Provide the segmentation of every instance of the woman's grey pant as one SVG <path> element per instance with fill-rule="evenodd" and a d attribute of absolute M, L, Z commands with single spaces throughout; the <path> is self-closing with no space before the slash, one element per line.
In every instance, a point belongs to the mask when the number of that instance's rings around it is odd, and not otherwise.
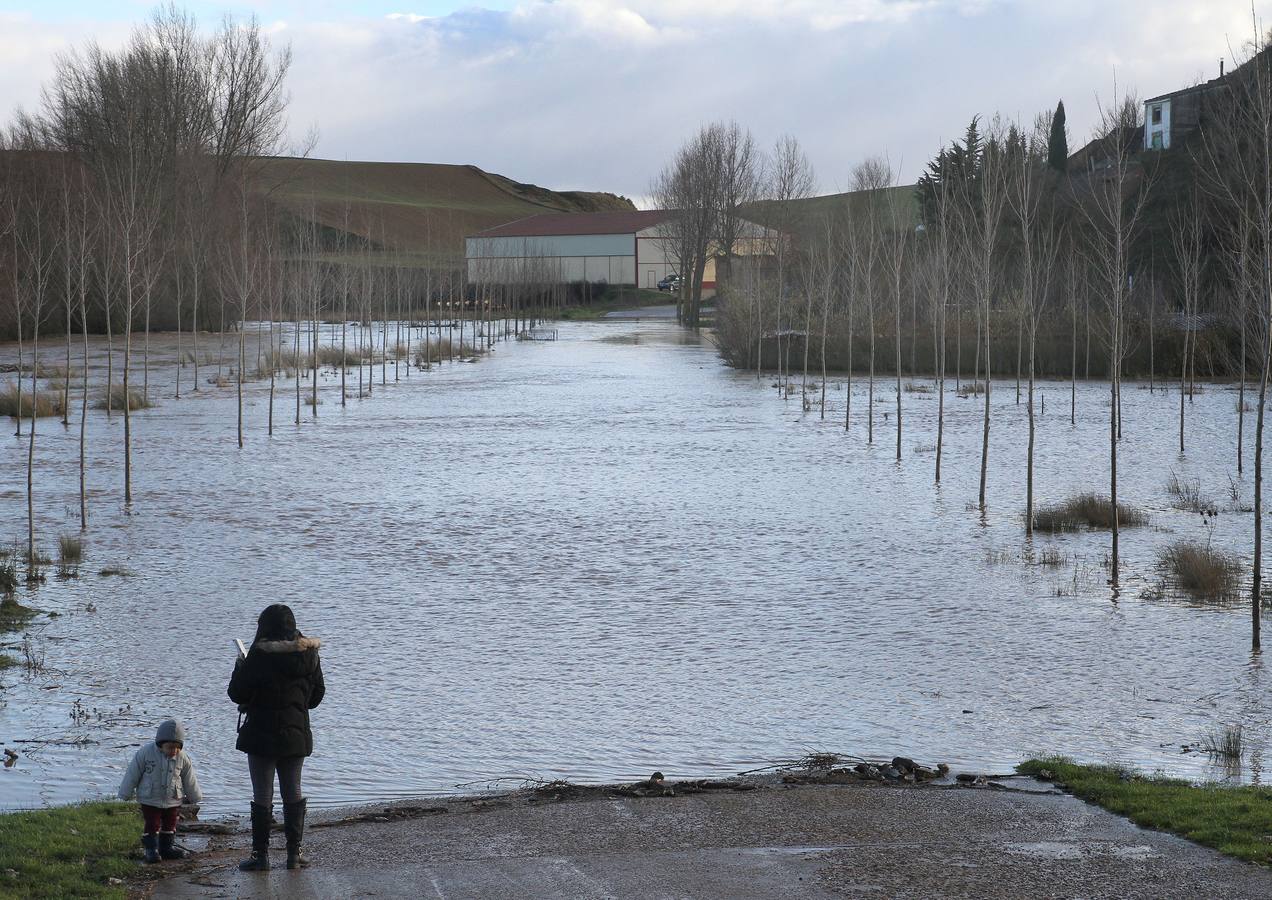
<path fill-rule="evenodd" d="M 291 803 L 302 799 L 301 786 L 301 776 L 304 756 L 288 757 L 274 757 L 248 754 L 249 770 L 252 784 L 253 802 L 265 806 L 272 806 L 275 772 L 277 773 L 281 797 L 284 803 Z"/>

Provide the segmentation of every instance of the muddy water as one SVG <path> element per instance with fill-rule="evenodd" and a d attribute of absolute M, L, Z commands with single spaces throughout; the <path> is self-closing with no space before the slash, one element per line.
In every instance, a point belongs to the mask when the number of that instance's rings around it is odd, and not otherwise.
<path fill-rule="evenodd" d="M 1157 547 L 1187 535 L 1248 552 L 1251 514 L 1222 512 L 1213 523 L 1171 508 L 1164 484 L 1172 468 L 1223 505 L 1234 468 L 1234 391 L 1210 386 L 1191 404 L 1188 454 L 1177 454 L 1174 395 L 1126 387 L 1122 494 L 1150 511 L 1152 526 L 1124 532 L 1125 591 L 1113 602 L 1101 566 L 1108 535 L 1078 534 L 1022 540 L 1024 413 L 1009 382 L 995 392 L 989 515 L 975 511 L 980 404 L 950 398 L 944 484 L 932 486 L 935 397 L 907 393 L 902 461 L 895 462 L 891 386 L 880 384 L 875 445 L 866 443 L 864 382 L 855 384 L 853 431 L 843 432 L 844 385 L 831 381 L 827 421 L 777 398 L 769 383 L 722 367 L 709 343 L 657 322 L 563 324 L 557 343 L 506 343 L 479 363 L 442 365 L 381 388 L 341 410 L 333 376 L 324 377 L 319 415 L 292 426 L 290 382 L 281 382 L 276 434 L 265 435 L 265 385 L 250 386 L 246 447 L 235 447 L 233 389 L 211 387 L 135 415 L 135 507 L 122 509 L 121 419 L 90 411 L 91 523 L 82 578 L 43 584 L 23 601 L 61 615 L 41 618 L 29 637 L 47 670 L 0 672 L 0 741 L 23 755 L 0 774 L 0 807 L 62 802 L 113 790 L 131 751 L 166 715 L 184 718 L 211 813 L 241 813 L 249 790 L 244 758 L 233 749 L 236 713 L 225 695 L 234 637 L 250 638 L 255 615 L 270 601 L 290 602 L 306 633 L 323 638 L 328 699 L 314 714 L 317 752 L 306 768 L 306 791 L 321 805 L 449 791 L 502 778 L 628 779 L 660 769 L 671 777 L 729 773 L 814 749 L 904 755 L 1000 771 L 1027 755 L 1060 750 L 1084 760 L 1115 760 L 1192 777 L 1215 777 L 1204 756 L 1179 751 L 1222 723 L 1244 722 L 1249 750 L 1241 777 L 1259 779 L 1268 742 L 1267 675 L 1248 651 L 1248 614 L 1155 596 Z M 1068 386 L 1049 383 L 1039 431 L 1038 496 L 1045 501 L 1105 483 L 1107 444 L 1105 388 L 1080 386 L 1077 426 L 1068 424 Z M 39 526 L 47 547 L 76 524 L 75 430 L 42 420 L 37 454 Z M 0 522 L 6 542 L 25 534 L 25 441 L 3 438 Z M 152 369 L 152 391 L 170 395 L 172 365 Z M 1065 556 L 1055 569 L 1025 563 L 1049 547 Z M 98 576 L 109 565 L 129 569 L 131 577 Z"/>

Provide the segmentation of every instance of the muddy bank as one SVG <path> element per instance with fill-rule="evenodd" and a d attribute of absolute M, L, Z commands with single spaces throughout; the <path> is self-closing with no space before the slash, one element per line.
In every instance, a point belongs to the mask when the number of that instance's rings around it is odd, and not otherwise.
<path fill-rule="evenodd" d="M 584 787 L 548 782 L 505 794 L 431 800 L 334 811 L 313 822 L 305 843 L 314 867 L 302 871 L 238 872 L 234 864 L 247 851 L 247 833 L 212 834 L 207 851 L 146 891 L 153 898 L 349 896 L 467 898 L 693 897 L 700 898 L 962 897 L 1001 898 L 1026 896 L 1162 898 L 1207 896 L 1258 897 L 1272 895 L 1272 872 L 1229 859 L 1170 835 L 1142 830 L 1122 819 L 1030 779 L 981 779 L 966 783 L 947 777 L 924 784 L 823 774 L 768 773 L 718 781 L 660 782 Z M 282 863 L 281 836 L 275 839 L 275 863 Z"/>

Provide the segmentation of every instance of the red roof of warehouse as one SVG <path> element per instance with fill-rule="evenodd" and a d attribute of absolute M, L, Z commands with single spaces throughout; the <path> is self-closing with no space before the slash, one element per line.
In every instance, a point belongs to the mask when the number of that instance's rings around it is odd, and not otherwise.
<path fill-rule="evenodd" d="M 629 234 L 658 224 L 666 219 L 670 213 L 663 210 L 634 210 L 590 213 L 564 213 L 535 215 L 482 231 L 472 237 L 540 237 L 564 235 Z"/>

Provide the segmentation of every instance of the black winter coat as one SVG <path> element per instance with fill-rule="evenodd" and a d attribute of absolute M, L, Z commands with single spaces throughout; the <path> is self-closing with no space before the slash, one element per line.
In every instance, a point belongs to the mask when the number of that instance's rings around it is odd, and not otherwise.
<path fill-rule="evenodd" d="M 246 712 L 246 718 L 239 731 L 236 748 L 245 753 L 274 757 L 309 756 L 314 751 L 308 711 L 318 706 L 324 697 L 325 687 L 318 651 L 320 640 L 302 636 L 293 641 L 258 641 L 252 645 L 246 657 L 237 664 L 228 687 L 228 696 Z"/>

